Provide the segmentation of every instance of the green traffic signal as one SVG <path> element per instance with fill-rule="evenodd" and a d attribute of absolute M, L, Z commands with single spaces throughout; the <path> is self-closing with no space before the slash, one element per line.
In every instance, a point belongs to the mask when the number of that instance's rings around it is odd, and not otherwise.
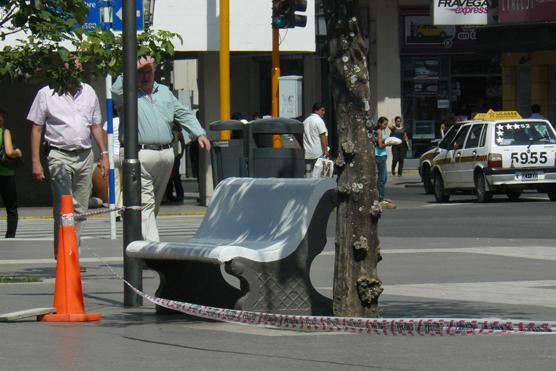
<path fill-rule="evenodd" d="M 272 12 L 272 27 L 277 29 L 301 27 L 305 27 L 307 22 L 307 17 L 304 15 L 296 14 L 296 11 L 306 12 L 307 4 L 307 0 L 273 0 Z"/>

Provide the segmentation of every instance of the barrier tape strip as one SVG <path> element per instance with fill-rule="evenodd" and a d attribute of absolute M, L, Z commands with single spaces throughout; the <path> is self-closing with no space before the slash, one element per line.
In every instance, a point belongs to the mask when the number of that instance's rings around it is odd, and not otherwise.
<path fill-rule="evenodd" d="M 197 317 L 231 323 L 276 329 L 310 332 L 327 332 L 374 335 L 415 336 L 446 336 L 524 334 L 556 334 L 556 322 L 491 319 L 405 318 L 367 318 L 293 315 L 257 312 L 219 308 L 160 298 L 149 295 L 136 288 L 122 277 L 108 264 L 92 250 L 86 248 L 94 255 L 119 279 L 138 295 L 156 305 L 169 309 Z"/>
<path fill-rule="evenodd" d="M 104 208 L 94 211 L 89 211 L 85 213 L 70 213 L 61 215 L 62 222 L 71 220 L 86 220 L 88 216 L 92 216 L 104 214 L 108 214 L 114 212 L 121 214 L 126 210 L 137 210 L 142 211 L 144 208 L 144 206 L 123 206 L 125 207 L 113 208 Z M 66 225 L 68 224 L 63 224 Z"/>

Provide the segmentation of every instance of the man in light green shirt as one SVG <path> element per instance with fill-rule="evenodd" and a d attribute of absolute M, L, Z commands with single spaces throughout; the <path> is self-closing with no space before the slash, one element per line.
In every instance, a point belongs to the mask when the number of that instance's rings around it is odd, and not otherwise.
<path fill-rule="evenodd" d="M 156 218 L 172 169 L 174 161 L 174 153 L 171 145 L 172 139 L 172 126 L 174 122 L 178 123 L 191 137 L 198 142 L 201 149 L 210 150 L 210 143 L 203 129 L 193 113 L 177 100 L 168 87 L 154 81 L 156 66 L 154 59 L 150 56 L 140 58 L 137 64 L 138 72 L 138 128 L 139 160 L 141 164 L 142 226 L 143 240 L 160 241 L 156 222 Z M 111 88 L 114 103 L 117 109 L 121 112 L 123 104 L 123 80 L 121 75 Z M 123 125 L 120 125 L 120 140 L 125 149 L 125 131 Z"/>

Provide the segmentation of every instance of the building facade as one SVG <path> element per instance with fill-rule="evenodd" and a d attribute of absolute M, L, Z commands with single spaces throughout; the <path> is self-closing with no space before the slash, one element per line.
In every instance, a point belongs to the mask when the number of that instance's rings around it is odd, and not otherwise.
<path fill-rule="evenodd" d="M 368 62 L 371 80 L 372 116 L 393 118 L 401 115 L 412 139 L 412 150 L 407 156 L 418 156 L 439 133 L 438 128 L 441 121 L 472 117 L 474 113 L 493 109 L 517 110 L 525 117 L 529 116 L 531 103 L 540 104 L 543 115 L 556 122 L 556 21 L 556 2 L 535 0 L 511 1 L 505 0 L 489 1 L 489 26 L 434 25 L 431 13 L 432 0 L 360 0 L 359 22 L 369 47 Z M 219 120 L 219 27 L 218 0 L 189 0 L 186 7 L 181 0 L 149 0 L 145 18 L 151 19 L 154 27 L 179 33 L 185 42 L 176 44 L 177 53 L 171 74 L 167 68 L 164 76 L 174 89 L 192 98 L 193 108 L 198 109 L 200 119 L 207 129 L 210 122 Z M 271 112 L 271 1 L 233 0 L 230 9 L 231 83 L 231 110 L 250 120 L 255 113 L 262 115 Z M 281 74 L 302 76 L 303 115 L 308 115 L 314 101 L 323 101 L 329 109 L 325 119 L 331 136 L 331 143 L 335 144 L 334 115 L 331 104 L 325 45 L 326 33 L 320 0 L 308 0 L 308 27 L 281 31 Z M 9 119 L 17 144 L 21 146 L 28 160 L 25 168 L 19 170 L 17 178 L 22 204 L 45 205 L 50 202 L 49 186 L 35 184 L 31 178 L 29 137 L 30 126 L 25 117 L 38 86 L 2 82 L 0 102 L 10 110 Z M 210 161 L 207 155 L 202 161 L 201 169 L 203 204 L 210 198 L 212 187 Z M 104 99 L 104 81 L 93 82 L 100 99 Z M 217 133 L 208 133 L 212 139 L 217 139 Z"/>

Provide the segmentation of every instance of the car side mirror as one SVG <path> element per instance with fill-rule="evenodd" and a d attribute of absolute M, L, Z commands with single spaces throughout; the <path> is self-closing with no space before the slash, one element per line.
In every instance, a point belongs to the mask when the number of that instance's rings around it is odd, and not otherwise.
<path fill-rule="evenodd" d="M 458 143 L 454 143 L 453 146 L 453 150 L 457 150 L 460 149 L 460 145 Z"/>

